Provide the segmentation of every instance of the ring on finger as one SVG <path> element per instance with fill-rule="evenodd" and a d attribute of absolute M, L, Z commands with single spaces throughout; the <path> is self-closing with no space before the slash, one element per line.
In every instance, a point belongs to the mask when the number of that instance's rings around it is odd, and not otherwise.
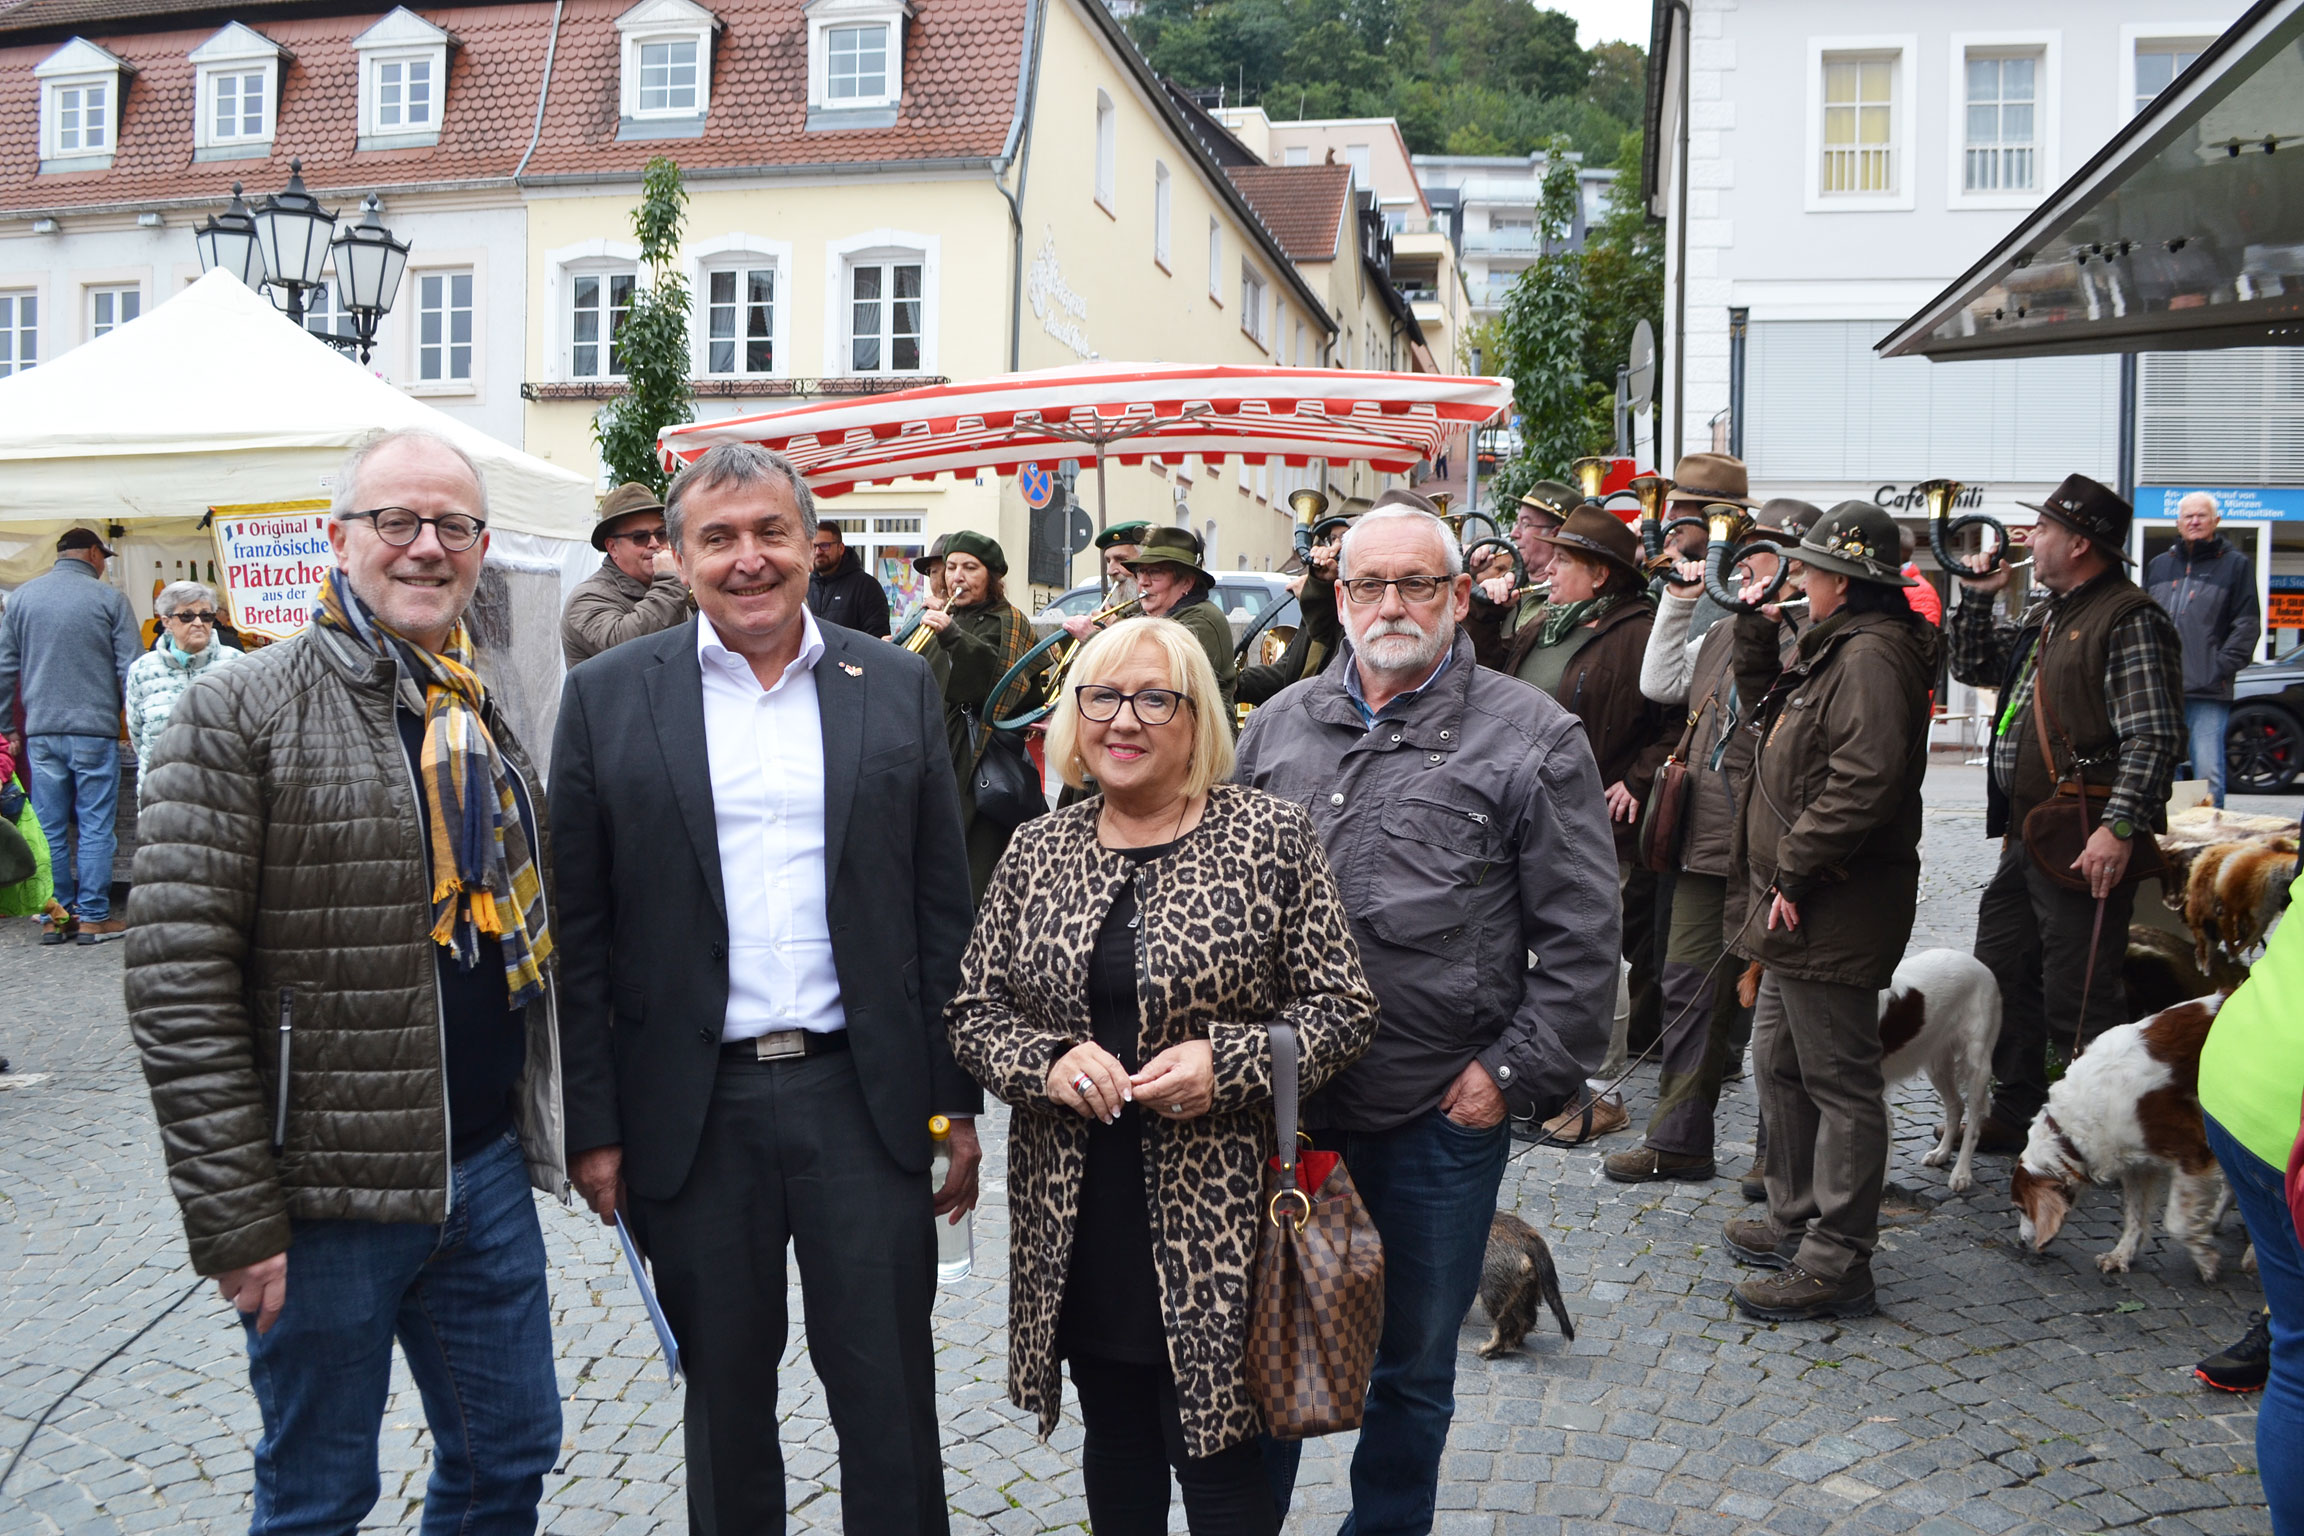
<path fill-rule="evenodd" d="M 1084 1097 L 1093 1089 L 1094 1084 L 1089 1075 L 1083 1072 L 1075 1076 L 1071 1083 L 1076 1092 Z"/>

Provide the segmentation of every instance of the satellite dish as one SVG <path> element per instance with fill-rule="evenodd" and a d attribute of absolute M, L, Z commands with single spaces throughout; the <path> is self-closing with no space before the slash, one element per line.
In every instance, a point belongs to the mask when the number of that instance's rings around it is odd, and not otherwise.
<path fill-rule="evenodd" d="M 1636 322 L 1629 350 L 1627 392 L 1629 406 L 1636 411 L 1652 403 L 1655 380 L 1655 346 L 1653 330 L 1646 318 Z"/>

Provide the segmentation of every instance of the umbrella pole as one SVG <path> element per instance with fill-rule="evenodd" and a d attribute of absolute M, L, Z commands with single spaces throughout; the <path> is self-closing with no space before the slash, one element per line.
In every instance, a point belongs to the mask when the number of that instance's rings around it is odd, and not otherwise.
<path fill-rule="evenodd" d="M 1096 469 L 1098 480 L 1097 534 L 1100 538 L 1107 528 L 1106 443 L 1100 439 L 1096 444 Z M 1110 582 L 1109 573 L 1104 564 L 1102 547 L 1099 543 L 1094 546 L 1097 550 L 1101 589 L 1104 593 L 1109 594 Z"/>

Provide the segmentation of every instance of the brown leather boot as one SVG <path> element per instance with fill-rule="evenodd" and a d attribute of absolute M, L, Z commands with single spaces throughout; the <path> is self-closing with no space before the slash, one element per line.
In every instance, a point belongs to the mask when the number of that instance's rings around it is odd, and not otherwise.
<path fill-rule="evenodd" d="M 1802 1321 L 1828 1317 L 1848 1318 L 1872 1315 L 1877 1309 L 1876 1290 L 1867 1264 L 1859 1263 L 1838 1281 L 1815 1275 L 1794 1263 L 1783 1271 L 1741 1282 L 1731 1292 L 1739 1308 L 1752 1317 L 1771 1322 Z"/>
<path fill-rule="evenodd" d="M 1667 1152 L 1643 1145 L 1637 1148 L 1609 1156 L 1603 1162 L 1603 1172 L 1610 1180 L 1627 1183 L 1638 1183 L 1668 1180 L 1709 1181 L 1717 1175 L 1713 1158 Z"/>
<path fill-rule="evenodd" d="M 1792 1264 L 1798 1252 L 1802 1234 L 1781 1232 L 1770 1221 L 1739 1218 L 1728 1221 L 1724 1229 L 1728 1247 L 1740 1262 L 1757 1267 L 1783 1269 Z"/>

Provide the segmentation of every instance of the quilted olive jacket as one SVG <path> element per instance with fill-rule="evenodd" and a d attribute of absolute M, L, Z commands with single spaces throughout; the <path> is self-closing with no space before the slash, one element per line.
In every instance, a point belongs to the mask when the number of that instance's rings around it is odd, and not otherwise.
<path fill-rule="evenodd" d="M 290 1218 L 439 1223 L 448 1211 L 449 1144 L 443 1039 L 417 787 L 394 721 L 395 666 L 311 627 L 187 688 L 155 748 L 142 789 L 126 958 L 126 998 L 197 1272 L 213 1275 L 287 1250 Z M 519 1094 L 519 1128 L 532 1182 L 556 1195 L 565 1192 L 554 965 L 546 962 L 547 997 L 527 1012 L 528 1059 Z M 542 783 L 493 705 L 486 720 L 542 822 Z M 287 1135 L 277 1157 L 271 1143 L 284 1097 Z M 552 890 L 547 839 L 537 847 L 547 894 Z M 279 1054 L 285 1036 L 290 1062 L 284 1095 Z"/>
<path fill-rule="evenodd" d="M 1052 1432 L 1062 1397 L 1055 1340 L 1079 1211 L 1089 1123 L 1048 1097 L 1047 1072 L 1063 1051 L 1092 1037 L 1087 980 L 1098 933 L 1122 888 L 1134 879 L 1141 914 L 1138 989 L 1142 1058 L 1193 1038 L 1212 1043 L 1213 1108 L 1187 1122 L 1144 1116 L 1148 1208 L 1167 1344 L 1189 1454 L 1204 1457 L 1253 1437 L 1262 1426 L 1244 1377 L 1247 1308 L 1265 1159 L 1273 1150 L 1268 1020 L 1295 1025 L 1305 1095 L 1361 1054 L 1376 1029 L 1376 1006 L 1318 837 L 1302 808 L 1254 789 L 1214 786 L 1200 824 L 1173 851 L 1143 866 L 1099 844 L 1095 798 L 1021 825 L 987 892 L 947 1016 L 955 1058 L 1009 1106 L 1010 1396 Z"/>

